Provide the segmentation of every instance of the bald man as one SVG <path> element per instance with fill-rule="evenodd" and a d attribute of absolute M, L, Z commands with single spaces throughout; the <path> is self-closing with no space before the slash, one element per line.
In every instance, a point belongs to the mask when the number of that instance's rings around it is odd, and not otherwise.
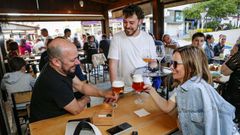
<path fill-rule="evenodd" d="M 79 114 L 85 107 L 90 100 L 88 96 L 92 96 L 103 97 L 107 99 L 105 100 L 112 101 L 117 100 L 117 97 L 112 95 L 112 91 L 103 91 L 96 88 L 88 84 L 82 82 L 76 77 L 74 72 L 76 67 L 79 63 L 77 49 L 74 44 L 65 39 L 57 38 L 52 41 L 49 45 L 47 50 L 49 58 L 49 64 L 43 69 L 34 86 L 33 91 L 30 108 L 30 122 L 33 122 L 45 119 L 62 115 L 68 112 L 72 114 Z M 85 95 L 78 102 L 75 98 L 73 92 L 73 88 Z"/>

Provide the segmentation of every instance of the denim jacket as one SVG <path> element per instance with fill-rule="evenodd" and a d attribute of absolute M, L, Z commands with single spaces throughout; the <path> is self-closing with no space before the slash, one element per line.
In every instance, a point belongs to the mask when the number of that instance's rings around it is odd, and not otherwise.
<path fill-rule="evenodd" d="M 204 80 L 200 78 L 195 76 L 190 79 L 183 84 L 177 87 L 177 94 L 176 98 L 177 102 L 179 118 L 181 128 L 184 135 L 233 135 L 233 129 L 234 125 L 233 120 L 235 116 L 234 111 L 235 113 L 235 108 L 230 104 L 223 99 L 216 91 L 213 87 Z"/>

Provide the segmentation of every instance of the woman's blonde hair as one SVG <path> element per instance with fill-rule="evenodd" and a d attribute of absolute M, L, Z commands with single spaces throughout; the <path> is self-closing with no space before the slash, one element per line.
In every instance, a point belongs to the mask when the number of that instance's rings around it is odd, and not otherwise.
<path fill-rule="evenodd" d="M 194 76 L 197 76 L 204 79 L 207 82 L 211 84 L 212 82 L 212 77 L 208 68 L 208 61 L 206 56 L 202 49 L 199 48 L 194 46 L 189 45 L 189 46 L 180 47 L 176 49 L 175 49 L 173 53 L 174 53 L 178 52 L 180 55 L 182 59 L 184 68 L 185 69 L 185 73 L 182 84 L 183 83 L 185 82 Z"/>

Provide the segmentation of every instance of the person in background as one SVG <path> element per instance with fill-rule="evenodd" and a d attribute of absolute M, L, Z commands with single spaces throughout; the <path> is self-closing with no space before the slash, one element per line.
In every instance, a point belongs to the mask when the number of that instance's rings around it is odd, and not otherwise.
<path fill-rule="evenodd" d="M 41 34 L 44 38 L 44 41 L 43 41 L 46 48 L 48 42 L 50 41 L 47 41 L 52 39 L 51 35 L 50 37 L 48 31 L 46 28 L 42 28 L 44 29 L 41 29 Z"/>
<path fill-rule="evenodd" d="M 162 38 L 163 44 L 164 42 L 165 52 L 165 61 L 166 63 L 170 63 L 172 59 L 172 56 L 173 50 L 180 46 L 176 41 L 172 40 L 172 39 L 169 34 L 164 34 Z"/>
<path fill-rule="evenodd" d="M 207 34 L 206 37 L 206 41 L 203 47 L 204 49 L 205 55 L 206 55 L 208 59 L 208 63 L 212 63 L 212 58 L 214 57 L 214 53 L 213 49 L 214 39 L 213 35 L 211 35 Z"/>
<path fill-rule="evenodd" d="M 165 52 L 164 43 L 160 40 L 156 40 L 155 36 L 151 33 L 148 34 L 151 35 L 154 41 L 156 48 L 157 50 L 159 47 L 161 55 L 164 57 L 165 56 Z"/>
<path fill-rule="evenodd" d="M 110 40 L 108 39 L 106 34 L 103 34 L 102 36 L 102 40 L 101 40 L 99 45 L 100 51 L 100 52 L 104 53 L 105 57 L 107 58 L 109 51 L 110 44 Z"/>
<path fill-rule="evenodd" d="M 192 39 L 192 46 L 196 46 L 197 47 L 202 48 L 205 40 L 205 35 L 204 34 L 200 32 L 197 32 L 193 34 Z"/>
<path fill-rule="evenodd" d="M 87 42 L 87 38 L 86 34 L 82 34 L 82 45 L 83 45 Z"/>
<path fill-rule="evenodd" d="M 24 72 L 26 72 L 25 65 L 26 67 L 26 63 L 23 58 L 19 57 L 14 57 L 9 60 L 9 64 L 12 71 L 12 72 L 4 74 L 4 76 L 1 83 L 1 89 L 7 91 L 8 95 L 8 99 L 11 100 L 11 93 L 19 92 L 24 91 L 32 90 L 33 87 L 35 83 L 35 78 L 33 78 L 31 74 L 27 73 Z"/>
<path fill-rule="evenodd" d="M 219 55 L 224 53 L 224 52 L 226 41 L 226 35 L 220 34 L 219 37 L 219 41 L 214 47 L 214 56 L 221 56 Z"/>
<path fill-rule="evenodd" d="M 102 33 L 103 32 L 99 31 L 98 31 L 96 36 L 95 34 L 95 41 L 98 45 L 99 43 L 102 39 Z"/>
<path fill-rule="evenodd" d="M 142 59 L 147 58 L 156 59 L 156 50 L 154 42 L 152 37 L 147 33 L 141 30 L 140 31 L 140 26 L 142 23 L 144 18 L 144 14 L 142 10 L 139 6 L 135 5 L 128 5 L 130 6 L 126 6 L 123 10 L 123 21 L 124 31 L 119 32 L 114 35 L 111 41 L 108 58 L 109 58 L 110 77 L 111 83 L 119 77 L 121 78 L 125 81 L 125 85 L 127 86 L 131 86 L 132 84 L 132 80 L 130 74 L 136 69 L 134 68 L 146 66 L 149 63 L 147 63 Z"/>
<path fill-rule="evenodd" d="M 17 42 L 12 41 L 12 43 L 11 41 L 8 45 L 8 57 L 7 55 L 8 59 L 12 59 L 11 58 L 19 56 L 19 50 Z"/>
<path fill-rule="evenodd" d="M 79 41 L 77 37 L 74 37 L 73 43 L 74 43 L 78 50 L 79 49 L 81 48 L 81 43 Z"/>
<path fill-rule="evenodd" d="M 91 35 L 87 37 L 87 39 L 88 41 L 84 43 L 83 50 L 87 51 L 87 50 L 91 48 L 91 49 L 95 49 L 93 48 L 97 49 L 97 46 L 95 41 L 94 36 Z"/>
<path fill-rule="evenodd" d="M 221 67 L 221 73 L 226 76 L 229 76 L 230 74 L 230 78 L 228 82 L 227 88 L 224 92 L 223 90 L 223 97 L 229 102 L 236 107 L 236 113 L 235 111 L 236 116 L 236 120 L 235 120 L 239 125 L 240 127 L 240 43 L 238 40 L 237 42 L 232 49 L 229 57 L 228 60 L 225 61 Z"/>
<path fill-rule="evenodd" d="M 4 54 L 2 54 L 4 59 L 7 59 L 8 58 L 7 54 L 8 56 L 9 48 L 9 44 L 14 41 L 13 39 L 10 39 L 6 40 L 6 46 L 2 46 L 1 49 L 2 47 L 2 53 Z"/>
<path fill-rule="evenodd" d="M 40 73 L 46 64 L 47 62 L 48 64 L 48 57 L 47 50 L 45 50 L 41 55 L 40 61 L 39 63 L 39 67 Z M 47 45 L 46 43 L 46 48 L 47 48 L 49 44 L 53 39 L 49 39 Z"/>
<path fill-rule="evenodd" d="M 12 108 L 13 104 L 12 103 L 11 94 L 13 93 L 27 91 L 32 90 L 33 87 L 35 83 L 35 78 L 33 78 L 31 74 L 27 73 L 26 72 L 25 67 L 26 63 L 23 58 L 19 57 L 11 57 L 9 61 L 10 69 L 11 67 L 12 72 L 6 73 L 4 75 L 1 81 L 1 88 L 5 103 L 4 102 L 6 113 L 8 117 L 9 126 L 12 133 L 16 132 L 16 124 L 14 118 L 14 114 Z"/>
<path fill-rule="evenodd" d="M 183 135 L 222 135 L 220 134 L 228 135 L 232 135 L 234 125 L 233 120 L 235 116 L 234 112 L 235 108 L 221 97 L 217 92 L 212 86 L 212 78 L 208 68 L 207 58 L 201 48 L 189 45 L 175 49 L 173 53 L 173 63 L 171 66 L 173 73 L 173 77 L 175 81 L 178 85 L 175 89 L 175 93 L 171 96 L 169 100 L 166 100 L 159 95 L 154 88 L 148 85 L 144 87 L 151 96 L 160 109 L 167 113 L 171 111 L 176 107 L 178 111 L 178 116 L 180 127 L 179 127 Z"/>
<path fill-rule="evenodd" d="M 72 41 L 70 37 L 71 35 L 71 30 L 68 28 L 67 27 L 64 31 L 64 38 L 70 40 L 68 41 Z"/>
<path fill-rule="evenodd" d="M 31 54 L 29 53 L 31 53 L 31 47 L 32 49 L 31 45 L 26 42 L 26 39 L 21 39 L 19 49 L 19 54 L 21 55 L 25 55 L 25 53 Z"/>
<path fill-rule="evenodd" d="M 44 42 L 39 39 L 36 39 L 36 42 L 34 46 L 33 45 L 33 49 L 35 53 L 36 54 L 40 54 L 46 50 L 46 45 L 45 47 Z"/>
<path fill-rule="evenodd" d="M 117 95 L 113 95 L 112 90 L 103 91 L 89 84 L 81 82 L 75 75 L 76 64 L 77 65 L 81 64 L 79 63 L 77 49 L 74 44 L 69 41 L 61 38 L 57 38 L 50 42 L 47 49 L 49 60 L 49 62 L 40 74 L 34 86 L 32 96 L 30 107 L 30 122 L 35 122 L 41 120 L 59 116 L 68 113 L 70 113 L 74 115 L 78 114 L 85 108 L 86 104 L 90 102 L 89 96 L 93 96 L 102 97 L 106 99 L 104 100 L 109 102 L 117 100 Z M 73 93 L 73 88 L 83 94 L 82 99 L 77 101 Z"/>

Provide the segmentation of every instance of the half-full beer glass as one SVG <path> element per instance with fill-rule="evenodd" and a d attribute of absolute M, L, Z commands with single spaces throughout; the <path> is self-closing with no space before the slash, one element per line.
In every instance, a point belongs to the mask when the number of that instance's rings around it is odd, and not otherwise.
<path fill-rule="evenodd" d="M 141 93 L 144 89 L 143 86 L 144 88 L 144 83 L 143 78 L 141 74 L 137 74 L 133 75 L 133 80 L 132 87 L 138 95 L 138 97 L 136 101 L 135 99 L 135 103 L 143 103 L 143 100 L 139 97 L 140 91 Z"/>
<path fill-rule="evenodd" d="M 117 94 L 118 95 L 124 92 L 124 83 L 125 82 L 121 81 L 117 80 L 119 81 L 113 81 L 112 86 L 112 92 L 115 94 L 113 95 Z M 118 106 L 117 105 L 117 103 L 115 102 L 111 105 L 114 107 Z"/>

